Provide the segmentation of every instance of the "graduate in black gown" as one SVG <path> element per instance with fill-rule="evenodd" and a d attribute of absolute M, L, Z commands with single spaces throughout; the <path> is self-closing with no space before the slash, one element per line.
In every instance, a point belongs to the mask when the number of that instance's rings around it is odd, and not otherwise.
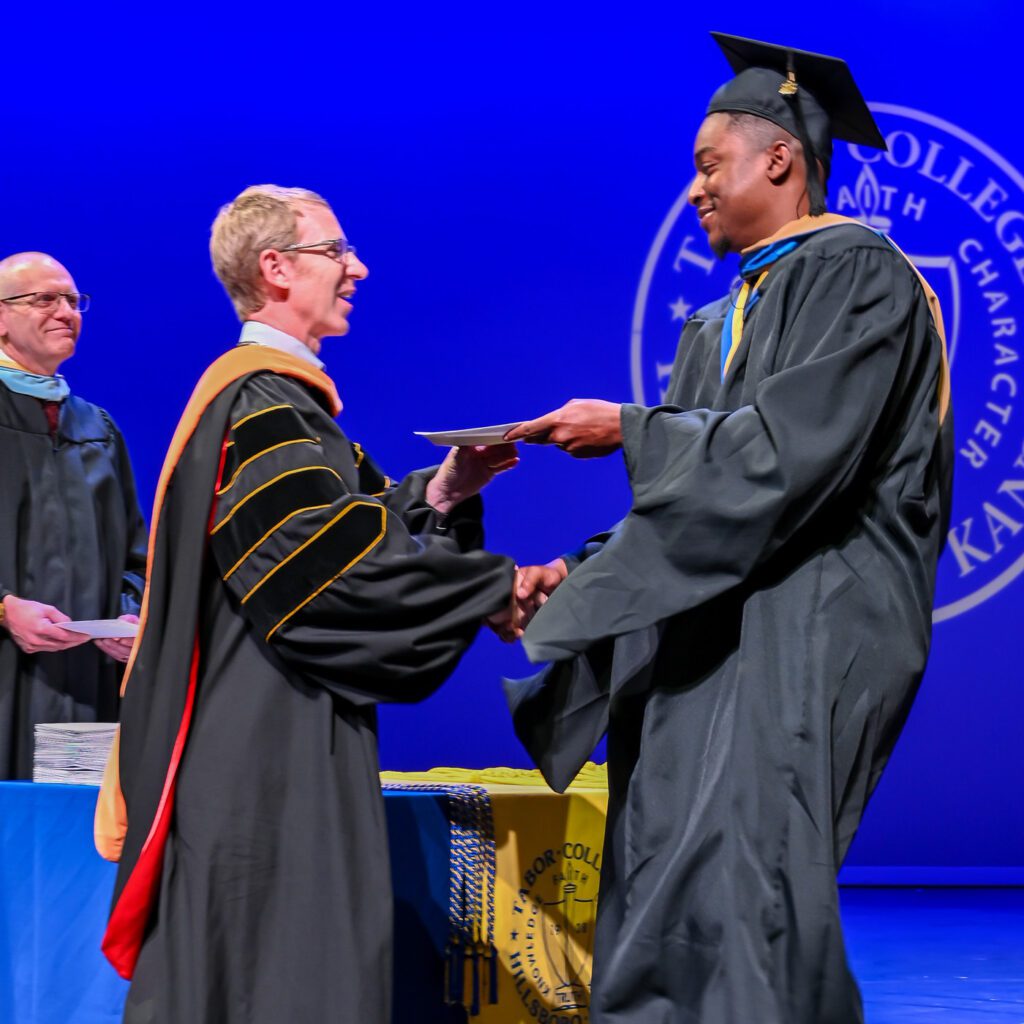
<path fill-rule="evenodd" d="M 136 618 L 142 595 L 147 530 L 138 506 L 131 465 L 122 435 L 106 411 L 72 393 L 58 367 L 74 354 L 88 298 L 78 293 L 69 271 L 46 253 L 25 252 L 0 259 L 0 779 L 32 778 L 35 724 L 117 720 L 121 669 L 132 643 L 109 638 L 94 642 L 57 624 L 73 619 Z"/>
<path fill-rule="evenodd" d="M 555 788 L 563 788 L 607 728 L 610 798 L 597 927 L 591 1019 L 595 1024 L 853 1024 L 863 1019 L 859 991 L 846 963 L 835 877 L 911 706 L 928 657 L 935 572 L 949 513 L 952 427 L 941 315 L 929 289 L 893 244 L 863 225 L 824 212 L 832 137 L 885 146 L 842 61 L 722 37 L 737 77 L 716 92 L 697 136 L 692 201 L 715 253 L 739 252 L 742 284 L 734 293 L 696 312 L 683 328 L 665 406 L 651 408 L 590 400 L 572 403 L 509 434 L 590 456 L 623 450 L 633 503 L 623 522 L 570 557 L 522 571 L 524 611 L 550 594 L 524 633 L 529 657 L 553 662 L 539 677 L 507 686 L 518 733 Z"/>
<path fill-rule="evenodd" d="M 452 449 L 441 466 L 392 482 L 337 425 L 338 394 L 317 359 L 321 337 L 347 333 L 352 294 L 367 272 L 326 203 L 310 192 L 261 186 L 247 190 L 217 216 L 211 246 L 215 267 L 244 321 L 240 345 L 209 367 L 181 419 L 160 479 L 141 636 L 126 681 L 119 750 L 112 757 L 97 816 L 97 845 L 121 861 L 104 949 L 115 967 L 131 980 L 124 1020 L 152 1024 L 278 1024 L 285 1022 L 346 1021 L 387 1024 L 390 1019 L 391 882 L 378 769 L 375 705 L 381 701 L 416 701 L 430 694 L 449 675 L 487 617 L 510 615 L 514 566 L 509 559 L 482 550 L 480 487 L 516 461 L 514 446 Z"/>

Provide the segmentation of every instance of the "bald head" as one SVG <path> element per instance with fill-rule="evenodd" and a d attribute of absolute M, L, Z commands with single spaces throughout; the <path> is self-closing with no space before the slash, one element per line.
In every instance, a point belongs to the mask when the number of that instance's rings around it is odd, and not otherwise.
<path fill-rule="evenodd" d="M 19 294 L 24 290 L 18 287 L 18 282 L 32 277 L 36 271 L 53 271 L 71 277 L 66 268 L 51 256 L 45 253 L 28 251 L 10 255 L 0 260 L 0 299 L 10 295 Z"/>
<path fill-rule="evenodd" d="M 77 289 L 69 271 L 53 257 L 41 252 L 20 252 L 0 260 L 0 345 L 5 355 L 32 372 L 52 376 L 64 360 L 73 355 L 81 325 L 81 313 L 77 307 Z"/>

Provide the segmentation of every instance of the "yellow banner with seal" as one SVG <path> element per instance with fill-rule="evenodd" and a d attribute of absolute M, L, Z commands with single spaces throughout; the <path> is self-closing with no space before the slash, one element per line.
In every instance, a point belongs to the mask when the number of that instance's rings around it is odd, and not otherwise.
<path fill-rule="evenodd" d="M 493 814 L 496 866 L 493 893 L 493 934 L 497 957 L 497 1004 L 482 1000 L 474 1021 L 484 1024 L 589 1024 L 591 965 L 607 804 L 607 777 L 604 765 L 587 764 L 565 795 L 552 792 L 536 771 L 502 768 L 480 770 L 441 768 L 422 773 L 381 772 L 382 784 L 474 785 L 486 788 Z"/>

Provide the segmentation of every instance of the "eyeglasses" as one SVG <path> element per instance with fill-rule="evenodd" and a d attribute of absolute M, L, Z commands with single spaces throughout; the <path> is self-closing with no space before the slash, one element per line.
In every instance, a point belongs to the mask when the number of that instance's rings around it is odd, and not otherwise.
<path fill-rule="evenodd" d="M 65 300 L 72 311 L 83 312 L 89 309 L 90 301 L 90 295 L 78 293 L 31 292 L 0 299 L 0 302 L 7 303 L 23 302 L 39 310 L 46 311 L 56 309 L 61 299 Z"/>
<path fill-rule="evenodd" d="M 294 251 L 310 251 L 316 254 L 326 255 L 341 262 L 345 262 L 349 254 L 354 258 L 356 254 L 356 247 L 345 238 L 337 238 L 308 243 L 296 243 L 284 247 L 279 251 L 283 252 Z"/>

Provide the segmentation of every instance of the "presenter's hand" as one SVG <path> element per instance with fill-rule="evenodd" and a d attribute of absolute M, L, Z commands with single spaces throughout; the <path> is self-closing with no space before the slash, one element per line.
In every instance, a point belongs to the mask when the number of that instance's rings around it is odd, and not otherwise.
<path fill-rule="evenodd" d="M 3 624 L 19 648 L 27 654 L 60 651 L 76 647 L 88 641 L 89 637 L 59 627 L 56 623 L 71 621 L 69 617 L 54 606 L 29 600 L 21 599 L 9 594 L 3 600 L 5 615 Z"/>
<path fill-rule="evenodd" d="M 619 449 L 622 445 L 620 417 L 622 405 L 596 399 L 573 399 L 561 408 L 537 419 L 525 422 L 505 435 L 505 441 L 521 440 L 531 444 L 554 444 L 576 458 L 591 458 L 605 456 Z"/>
<path fill-rule="evenodd" d="M 485 619 L 486 624 L 506 643 L 512 642 L 523 633 L 521 629 L 517 632 L 514 625 L 517 609 L 516 589 L 519 577 L 518 566 L 512 582 L 512 588 L 509 601 L 504 609 Z"/>
<path fill-rule="evenodd" d="M 515 444 L 506 443 L 492 446 L 463 446 L 451 448 L 426 489 L 426 502 L 439 512 L 444 515 L 461 502 L 478 493 L 497 475 L 517 465 L 519 460 Z"/>
<path fill-rule="evenodd" d="M 118 662 L 126 663 L 131 653 L 135 638 L 127 637 L 125 638 L 101 638 L 93 641 L 100 650 Z M 119 620 L 135 623 L 139 622 L 138 616 L 133 614 L 126 614 L 119 616 Z"/>

